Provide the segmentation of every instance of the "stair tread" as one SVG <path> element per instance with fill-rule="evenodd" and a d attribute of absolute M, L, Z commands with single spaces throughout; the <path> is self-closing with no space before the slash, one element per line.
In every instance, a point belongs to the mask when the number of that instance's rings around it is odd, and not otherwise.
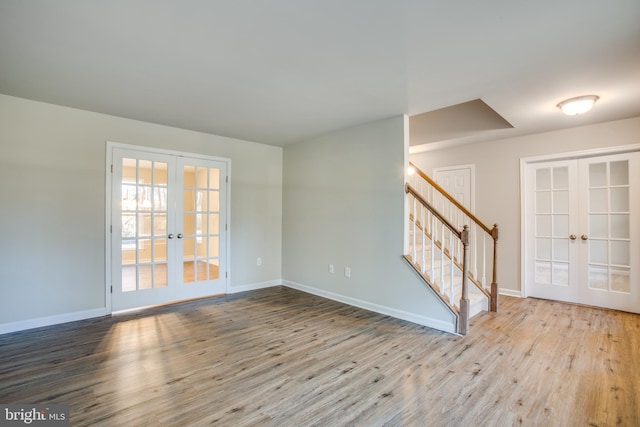
<path fill-rule="evenodd" d="M 474 284 L 470 283 L 469 286 L 468 298 L 470 303 L 470 317 L 472 317 L 480 312 L 488 310 L 488 299 Z M 450 288 L 448 284 L 444 286 L 444 292 L 442 292 L 440 286 L 437 281 L 434 285 L 431 281 L 427 281 L 430 286 L 434 291 L 439 293 L 444 296 L 446 301 L 451 301 L 449 293 Z M 457 308 L 461 293 L 462 284 L 458 282 L 454 284 L 454 294 L 455 296 L 453 305 Z M 407 261 L 411 262 L 414 267 L 418 271 L 422 271 L 419 263 L 413 261 L 411 255 L 405 255 Z M 445 283 L 449 281 L 449 274 L 445 274 Z M 462 273 L 454 274 L 458 279 Z M 434 270 L 439 270 L 439 267 L 434 267 Z"/>

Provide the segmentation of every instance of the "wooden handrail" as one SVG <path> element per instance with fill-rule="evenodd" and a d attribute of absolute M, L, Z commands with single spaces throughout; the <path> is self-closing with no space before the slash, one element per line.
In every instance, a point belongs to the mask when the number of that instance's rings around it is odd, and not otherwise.
<path fill-rule="evenodd" d="M 417 174 L 431 185 L 441 194 L 446 198 L 459 209 L 468 217 L 483 229 L 489 234 L 496 240 L 498 234 L 491 231 L 493 230 L 486 225 L 466 208 L 450 195 L 440 186 L 432 179 L 428 176 L 412 163 L 409 165 L 414 169 Z"/>
<path fill-rule="evenodd" d="M 426 208 L 441 222 L 459 239 L 461 239 L 461 231 L 457 230 L 444 216 L 433 207 L 412 187 L 407 183 L 405 186 L 405 192 L 414 196 L 416 200 Z"/>

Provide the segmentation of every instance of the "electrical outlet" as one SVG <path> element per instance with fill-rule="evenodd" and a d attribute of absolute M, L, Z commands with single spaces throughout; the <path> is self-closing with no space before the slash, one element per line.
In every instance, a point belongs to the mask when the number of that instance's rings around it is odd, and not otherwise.
<path fill-rule="evenodd" d="M 351 271 L 350 267 L 345 267 L 344 274 L 346 278 L 350 278 L 351 276 Z"/>
<path fill-rule="evenodd" d="M 256 263 L 257 266 L 261 266 L 262 264 L 262 258 L 260 257 L 258 257 Z"/>
<path fill-rule="evenodd" d="M 329 264 L 328 267 L 328 272 L 330 273 L 334 273 L 334 266 L 333 264 Z"/>

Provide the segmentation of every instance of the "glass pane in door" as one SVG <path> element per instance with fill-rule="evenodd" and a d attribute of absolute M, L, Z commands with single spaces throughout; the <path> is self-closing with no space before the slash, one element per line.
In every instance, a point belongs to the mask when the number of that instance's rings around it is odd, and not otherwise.
<path fill-rule="evenodd" d="M 190 165 L 184 165 L 183 170 L 184 193 L 183 216 L 183 283 L 191 283 L 219 279 L 219 259 L 220 255 L 218 218 L 220 205 L 220 169 L 213 167 Z"/>
<path fill-rule="evenodd" d="M 166 254 L 167 186 L 167 163 L 123 157 L 122 161 L 121 196 L 120 204 L 121 210 L 121 256 L 122 261 L 121 292 L 128 292 L 167 286 L 166 268 L 167 260 Z"/>
<path fill-rule="evenodd" d="M 589 167 L 589 188 L 588 192 L 589 200 L 588 207 L 589 235 L 584 235 L 583 240 L 587 241 L 589 253 L 588 259 L 589 263 L 588 288 L 593 289 L 629 293 L 631 289 L 630 278 L 631 249 L 630 244 L 630 198 L 629 165 L 628 160 L 591 163 Z"/>
<path fill-rule="evenodd" d="M 569 171 L 567 166 L 557 166 L 559 167 L 540 168 L 536 170 L 535 209 L 535 279 L 537 283 L 548 284 L 565 287 L 569 286 L 569 195 Z"/>

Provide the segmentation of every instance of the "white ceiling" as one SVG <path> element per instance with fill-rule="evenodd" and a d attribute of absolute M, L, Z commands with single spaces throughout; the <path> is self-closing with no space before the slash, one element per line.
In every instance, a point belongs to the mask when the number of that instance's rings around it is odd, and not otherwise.
<path fill-rule="evenodd" d="M 419 114 L 479 98 L 511 124 L 514 128 L 480 132 L 450 141 L 456 143 L 513 136 L 637 116 L 640 112 L 640 0 L 457 0 L 173 0 L 0 0 L 0 93 L 119 116 L 281 146 L 317 136 L 330 131 L 399 114 Z M 555 105 L 563 99 L 586 94 L 601 96 L 593 111 L 580 117 L 562 116 Z M 420 135 L 412 135 L 412 145 L 421 145 Z"/>

